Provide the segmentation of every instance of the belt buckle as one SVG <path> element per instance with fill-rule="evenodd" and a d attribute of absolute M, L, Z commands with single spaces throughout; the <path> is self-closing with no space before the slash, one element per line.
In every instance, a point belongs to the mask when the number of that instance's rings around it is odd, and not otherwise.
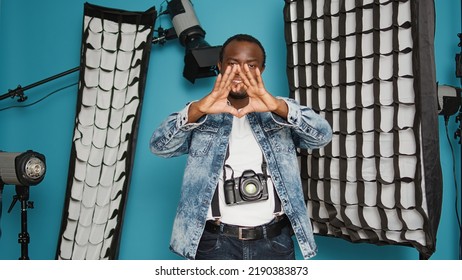
<path fill-rule="evenodd" d="M 238 230 L 238 239 L 241 240 L 249 240 L 252 238 L 244 238 L 243 235 L 243 230 L 246 230 L 250 228 L 244 227 L 239 227 Z"/>

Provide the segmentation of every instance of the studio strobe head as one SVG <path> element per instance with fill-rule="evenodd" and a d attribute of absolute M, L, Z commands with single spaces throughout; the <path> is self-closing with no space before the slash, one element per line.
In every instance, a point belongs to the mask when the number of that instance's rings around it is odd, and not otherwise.
<path fill-rule="evenodd" d="M 0 183 L 23 186 L 29 186 L 36 185 L 43 180 L 46 170 L 45 158 L 42 154 L 30 150 L 20 153 L 0 152 Z"/>

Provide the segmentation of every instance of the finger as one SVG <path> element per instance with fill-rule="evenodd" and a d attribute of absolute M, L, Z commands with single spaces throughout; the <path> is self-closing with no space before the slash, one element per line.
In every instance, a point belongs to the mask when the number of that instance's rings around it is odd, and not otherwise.
<path fill-rule="evenodd" d="M 239 111 L 235 108 L 232 106 L 227 106 L 228 109 L 227 112 L 228 113 L 234 116 L 239 117 Z"/>
<path fill-rule="evenodd" d="M 245 75 L 244 75 L 248 81 L 248 86 L 255 86 L 257 83 L 253 74 L 248 65 L 249 64 L 245 64 L 244 67 L 244 71 Z"/>
<path fill-rule="evenodd" d="M 228 66 L 226 70 L 225 74 L 223 77 L 221 85 L 220 90 L 229 90 L 229 87 L 231 83 L 234 78 L 236 72 L 236 68 L 234 64 L 233 66 Z"/>
<path fill-rule="evenodd" d="M 215 82 L 213 89 L 214 92 L 220 92 L 224 85 L 224 81 L 225 81 L 227 76 L 231 70 L 229 68 L 231 67 L 227 66 L 224 73 L 219 73 Z"/>
<path fill-rule="evenodd" d="M 232 73 L 232 67 L 230 66 L 228 66 L 223 74 L 219 84 L 218 85 L 217 90 L 220 94 L 220 96 L 224 94 L 228 89 L 229 91 L 229 86 L 230 82 L 229 81 L 231 76 L 233 76 Z"/>
<path fill-rule="evenodd" d="M 244 69 L 241 69 L 239 66 L 239 70 L 241 74 L 240 76 L 244 84 L 248 87 L 252 86 L 251 85 L 251 83 L 249 79 L 248 75 L 245 70 L 246 66 L 247 65 L 244 65 Z"/>
<path fill-rule="evenodd" d="M 251 112 L 250 107 L 248 106 L 243 107 L 245 108 L 241 108 L 238 112 L 238 113 L 237 117 L 240 118 L 244 117 L 245 116 L 249 113 Z"/>
<path fill-rule="evenodd" d="M 263 86 L 263 81 L 261 76 L 261 72 L 259 68 L 257 66 L 256 71 L 256 77 L 257 83 L 259 87 L 263 87 L 264 85 Z"/>
<path fill-rule="evenodd" d="M 219 73 L 214 84 L 212 91 L 217 91 L 219 90 L 222 78 L 222 74 L 220 73 Z"/>
<path fill-rule="evenodd" d="M 223 76 L 221 81 L 221 83 L 222 81 L 221 86 L 225 83 L 229 76 L 232 71 L 232 68 L 229 66 L 227 66 L 224 73 L 223 72 Z"/>

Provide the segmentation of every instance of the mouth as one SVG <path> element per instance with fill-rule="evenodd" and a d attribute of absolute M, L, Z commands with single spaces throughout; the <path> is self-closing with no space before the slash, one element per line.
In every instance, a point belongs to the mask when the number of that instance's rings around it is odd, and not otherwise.
<path fill-rule="evenodd" d="M 241 76 L 240 73 L 235 73 L 235 74 L 232 78 L 232 82 L 235 83 L 242 83 L 243 81 Z"/>
<path fill-rule="evenodd" d="M 234 78 L 232 81 L 233 84 L 239 84 L 243 82 L 241 78 L 237 77 L 238 78 Z"/>

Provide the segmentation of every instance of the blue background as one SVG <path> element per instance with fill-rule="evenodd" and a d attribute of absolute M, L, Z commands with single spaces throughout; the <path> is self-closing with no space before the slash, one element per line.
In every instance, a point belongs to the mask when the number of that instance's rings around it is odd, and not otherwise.
<path fill-rule="evenodd" d="M 215 79 L 200 79 L 193 85 L 182 77 L 184 49 L 175 39 L 162 46 L 153 45 L 143 106 L 134 165 L 120 245 L 119 259 L 175 260 L 179 258 L 167 249 L 186 157 L 164 160 L 150 153 L 148 143 L 152 132 L 168 114 L 181 108 L 189 101 L 201 98 L 210 91 Z M 67 181 L 68 167 L 76 107 L 77 86 L 73 85 L 52 95 L 41 102 L 31 106 L 0 111 L 0 150 L 11 152 L 22 152 L 30 149 L 45 154 L 48 168 L 44 181 L 31 189 L 31 200 L 35 202 L 35 208 L 28 211 L 28 229 L 31 239 L 29 254 L 31 259 L 54 260 L 58 242 Z M 0 0 L 0 95 L 20 85 L 25 86 L 73 68 L 79 65 L 84 0 L 61 1 L 57 0 Z M 288 96 L 286 69 L 286 49 L 283 30 L 283 0 L 195 0 L 194 6 L 198 19 L 207 33 L 206 40 L 212 45 L 221 45 L 228 37 L 237 33 L 249 33 L 260 39 L 267 51 L 267 66 L 263 76 L 268 90 L 275 95 Z M 437 250 L 431 259 L 457 259 L 459 234 L 455 210 L 456 193 L 453 168 L 460 186 L 460 146 L 453 136 L 458 126 L 453 115 L 449 121 L 447 138 L 443 118 L 439 117 L 440 147 L 444 181 L 443 208 L 437 239 Z M 458 35 L 461 25 L 460 0 L 436 0 L 436 27 L 435 50 L 438 83 L 460 86 L 455 74 L 455 55 L 460 52 Z M 340 239 L 316 236 L 319 252 L 315 259 L 321 260 L 338 259 L 419 259 L 416 248 L 390 245 L 354 244 Z M 14 186 L 6 186 L 3 195 L 3 214 L 1 218 L 0 259 L 17 259 L 20 255 L 20 246 L 17 241 L 20 225 L 20 208 L 18 203 L 10 214 L 6 213 L 15 193 Z M 12 106 L 21 106 L 32 103 L 59 89 L 77 83 L 78 74 L 74 73 L 27 91 L 28 100 L 23 104 L 12 99 L 0 100 L 0 109 Z M 159 10 L 166 5 L 163 0 L 92 0 L 92 4 L 141 12 L 153 6 Z M 169 15 L 157 19 L 156 27 L 171 27 Z M 449 143 L 455 148 L 452 153 Z"/>

